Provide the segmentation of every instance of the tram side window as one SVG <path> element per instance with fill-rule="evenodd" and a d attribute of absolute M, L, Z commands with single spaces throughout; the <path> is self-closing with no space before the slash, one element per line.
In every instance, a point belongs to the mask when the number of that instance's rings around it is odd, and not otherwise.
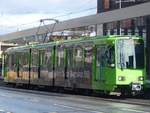
<path fill-rule="evenodd" d="M 98 47 L 96 50 L 96 63 L 97 67 L 100 67 L 102 64 L 102 60 L 103 62 L 102 57 L 102 48 Z"/>
<path fill-rule="evenodd" d="M 111 45 L 110 45 L 106 47 L 106 49 L 105 53 L 107 65 L 111 67 L 115 67 L 115 47 Z"/>
<path fill-rule="evenodd" d="M 64 66 L 64 49 L 63 48 L 59 48 L 58 46 L 56 56 L 57 59 L 55 60 L 57 60 L 56 63 L 58 69 L 62 69 Z"/>
<path fill-rule="evenodd" d="M 20 53 L 20 64 L 19 62 L 20 66 L 20 70 L 21 68 L 22 67 L 24 71 L 28 71 L 29 67 L 29 58 L 28 60 L 29 56 L 28 52 L 30 52 L 25 50 L 24 52 Z"/>
<path fill-rule="evenodd" d="M 4 54 L 3 57 L 2 72 L 2 76 L 3 74 L 5 78 L 7 75 L 8 70 L 9 72 L 9 54 Z"/>
<path fill-rule="evenodd" d="M 39 65 L 39 54 L 37 50 L 32 50 L 32 61 L 31 59 L 32 63 L 32 71 L 37 71 L 37 69 Z"/>
<path fill-rule="evenodd" d="M 9 65 L 9 61 L 10 55 L 9 54 L 5 54 L 4 58 L 6 59 L 4 59 L 5 63 L 4 61 L 5 64 L 4 64 L 7 68 Z"/>
<path fill-rule="evenodd" d="M 144 68 L 144 45 L 143 41 L 139 41 L 130 39 L 128 40 L 118 40 L 117 45 L 117 54 L 118 58 L 116 59 L 118 59 L 117 64 L 118 62 L 118 67 L 122 69 L 128 69 L 126 68 L 135 69 L 140 69 Z"/>
<path fill-rule="evenodd" d="M 17 71 L 17 59 L 15 54 L 10 54 L 9 57 L 9 69 L 12 71 Z"/>
<path fill-rule="evenodd" d="M 90 47 L 86 47 L 84 50 L 84 58 L 85 56 L 84 60 L 85 58 L 84 64 L 85 70 L 89 70 L 87 71 L 92 72 L 92 59 L 93 49 L 92 51 L 93 48 L 89 46 Z"/>
<path fill-rule="evenodd" d="M 104 53 L 105 47 L 101 47 L 103 46 L 99 47 L 101 46 L 97 47 L 96 52 L 96 68 L 97 66 L 96 72 L 98 72 L 99 74 L 96 73 L 96 80 L 102 80 L 103 78 L 102 72 L 103 70 L 103 66 L 104 68 L 106 63 L 104 62 L 106 62 L 104 58 L 105 58 L 104 55 L 105 51 Z"/>
<path fill-rule="evenodd" d="M 78 72 L 82 72 L 83 70 L 83 49 L 81 48 L 78 48 L 74 49 L 74 56 L 73 54 L 74 58 L 74 67 L 77 73 Z"/>
<path fill-rule="evenodd" d="M 76 72 L 77 72 L 78 65 L 77 62 L 77 57 L 78 51 L 75 47 L 73 50 L 73 61 L 74 59 L 73 63 L 74 61 L 73 66 L 74 64 L 73 68 L 74 66 L 73 71 Z"/>
<path fill-rule="evenodd" d="M 140 44 L 136 44 L 135 47 L 136 61 L 136 66 L 139 70 L 140 69 L 144 68 L 144 44 L 142 41 Z"/>
<path fill-rule="evenodd" d="M 47 69 L 46 60 L 48 59 L 47 56 L 46 51 L 45 50 L 41 50 L 40 53 L 40 62 L 41 70 L 46 70 Z"/>
<path fill-rule="evenodd" d="M 101 46 L 97 48 L 97 53 L 96 51 L 97 55 L 97 66 L 108 67 L 114 67 L 115 65 L 115 51 L 114 46 L 107 45 L 109 46 Z"/>
<path fill-rule="evenodd" d="M 68 48 L 67 51 L 67 59 L 68 69 L 71 70 L 73 69 L 73 48 Z"/>
<path fill-rule="evenodd" d="M 50 49 L 44 49 L 46 50 L 42 50 L 41 53 L 41 58 L 40 56 L 41 60 L 40 58 L 41 62 L 41 70 L 47 70 L 47 68 L 49 72 L 52 71 L 53 67 L 52 58 L 52 50 Z"/>
<path fill-rule="evenodd" d="M 7 63 L 8 63 L 7 67 L 8 65 L 8 70 L 11 70 L 12 64 L 11 58 L 12 60 L 11 55 L 12 54 L 8 54 L 7 57 L 6 61 L 8 59 Z"/>

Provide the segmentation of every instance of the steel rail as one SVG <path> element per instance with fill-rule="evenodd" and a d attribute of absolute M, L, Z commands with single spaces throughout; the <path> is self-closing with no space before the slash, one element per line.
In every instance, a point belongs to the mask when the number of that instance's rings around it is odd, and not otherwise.
<path fill-rule="evenodd" d="M 73 98 L 69 98 L 70 97 L 75 97 L 85 99 L 83 100 L 90 99 L 92 101 L 96 100 L 105 101 L 113 102 L 118 103 L 128 104 L 137 105 L 146 106 L 150 106 L 150 100 L 147 100 L 147 101 L 144 99 L 136 99 L 128 98 L 122 99 L 118 98 L 118 99 L 108 97 L 110 98 L 107 98 L 90 96 L 76 95 L 67 94 L 63 93 L 49 92 L 40 91 L 34 90 L 25 89 L 11 88 L 7 86 L 0 86 L 0 89 L 4 90 L 13 91 L 25 93 L 28 93 L 40 95 L 51 96 L 64 97 L 68 97 L 68 98 L 69 100 Z M 95 104 L 98 102 L 100 101 L 95 101 Z"/>

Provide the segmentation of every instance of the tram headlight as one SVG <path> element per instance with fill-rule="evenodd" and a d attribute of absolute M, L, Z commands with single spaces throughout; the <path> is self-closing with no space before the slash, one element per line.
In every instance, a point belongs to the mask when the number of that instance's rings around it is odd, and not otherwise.
<path fill-rule="evenodd" d="M 125 81 L 125 77 L 123 76 L 119 76 L 118 79 L 120 81 Z"/>
<path fill-rule="evenodd" d="M 143 81 L 144 79 L 143 75 L 142 77 L 141 75 L 138 79 L 139 81 Z"/>

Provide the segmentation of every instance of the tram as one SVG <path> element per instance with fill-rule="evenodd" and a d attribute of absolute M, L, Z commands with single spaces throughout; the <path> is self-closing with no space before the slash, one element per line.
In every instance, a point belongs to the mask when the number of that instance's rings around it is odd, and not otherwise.
<path fill-rule="evenodd" d="M 143 89 L 144 82 L 146 78 L 145 73 L 144 43 L 142 38 L 134 36 L 99 36 L 95 37 L 81 37 L 80 39 L 76 39 L 60 41 L 38 44 L 33 44 L 24 46 L 14 47 L 10 48 L 6 50 L 3 56 L 3 71 L 4 81 L 8 83 L 16 84 L 20 84 L 40 86 L 57 87 L 75 89 L 85 89 L 94 91 L 103 92 L 107 94 L 116 94 L 120 93 L 123 94 L 135 92 L 141 92 Z"/>

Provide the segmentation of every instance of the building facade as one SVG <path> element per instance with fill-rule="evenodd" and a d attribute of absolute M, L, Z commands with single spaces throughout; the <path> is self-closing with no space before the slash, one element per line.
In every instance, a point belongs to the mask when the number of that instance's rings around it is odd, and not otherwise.
<path fill-rule="evenodd" d="M 98 8 L 97 13 L 99 13 L 113 10 L 121 8 L 129 7 L 130 6 L 137 5 L 142 3 L 149 2 L 149 0 L 97 0 L 98 4 Z"/>
<path fill-rule="evenodd" d="M 147 59 L 146 58 L 147 66 L 147 73 L 150 79 L 150 59 L 147 58 L 150 58 L 150 15 L 148 16 L 139 17 L 135 18 L 131 18 L 124 20 L 112 22 L 103 24 L 103 35 L 135 35 L 143 37 L 145 42 L 146 51 Z M 150 0 L 97 0 L 98 5 L 97 12 L 97 13 L 101 13 L 118 9 L 130 7 L 134 5 L 134 6 L 142 4 L 148 2 L 150 2 Z"/>

